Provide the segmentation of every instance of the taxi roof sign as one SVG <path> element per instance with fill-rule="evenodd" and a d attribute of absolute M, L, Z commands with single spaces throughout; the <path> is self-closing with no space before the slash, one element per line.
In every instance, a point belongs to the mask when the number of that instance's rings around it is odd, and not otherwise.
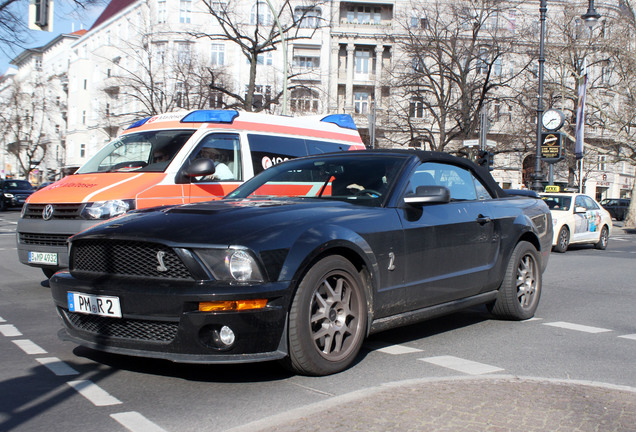
<path fill-rule="evenodd" d="M 560 192 L 560 186 L 556 185 L 549 185 L 545 186 L 545 192 Z"/>

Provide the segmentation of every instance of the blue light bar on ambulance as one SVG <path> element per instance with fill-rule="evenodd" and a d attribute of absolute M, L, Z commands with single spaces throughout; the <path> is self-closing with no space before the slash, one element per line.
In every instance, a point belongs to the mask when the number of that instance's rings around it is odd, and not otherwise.
<path fill-rule="evenodd" d="M 355 123 L 350 115 L 346 114 L 333 114 L 325 117 L 320 121 L 327 122 L 335 124 L 343 128 L 351 129 L 353 130 L 357 130 Z"/>
<path fill-rule="evenodd" d="M 239 114 L 236 110 L 197 110 L 186 115 L 181 121 L 181 123 L 232 123 L 233 121 Z"/>
<path fill-rule="evenodd" d="M 139 120 L 130 125 L 127 129 L 129 129 L 139 127 L 146 123 L 151 117 L 147 117 Z"/>

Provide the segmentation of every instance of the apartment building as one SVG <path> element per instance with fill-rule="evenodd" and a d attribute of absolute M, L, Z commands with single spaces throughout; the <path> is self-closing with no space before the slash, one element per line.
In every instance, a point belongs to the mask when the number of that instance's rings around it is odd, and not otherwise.
<path fill-rule="evenodd" d="M 112 0 L 90 29 L 83 34 L 61 35 L 44 48 L 25 51 L 12 62 L 19 67 L 15 80 L 27 80 L 39 59 L 42 70 L 52 71 L 48 64 L 65 64 L 64 71 L 51 74 L 60 78 L 54 98 L 60 100 L 60 133 L 49 132 L 56 152 L 47 151 L 50 167 L 62 164 L 68 169 L 79 166 L 135 119 L 157 112 L 183 109 L 224 108 L 238 102 L 225 93 L 209 89 L 220 85 L 239 95 L 244 95 L 250 78 L 250 64 L 245 55 L 246 48 L 227 38 L 210 36 L 222 34 L 223 30 L 213 12 L 222 17 L 229 16 L 237 28 L 248 34 L 259 25 L 264 29 L 276 31 L 275 17 L 267 3 L 261 0 L 216 1 L 184 0 Z M 432 27 L 439 3 L 455 5 L 457 15 L 465 20 L 460 30 L 471 34 L 476 16 L 469 6 L 475 2 L 444 2 L 393 0 L 294 1 L 278 16 L 283 27 L 296 20 L 296 27 L 286 34 L 286 54 L 280 43 L 258 56 L 253 106 L 257 109 L 278 98 L 268 111 L 297 115 L 342 112 L 352 114 L 369 145 L 377 147 L 433 148 L 430 141 L 407 135 L 409 128 L 429 130 L 431 135 L 439 134 L 439 127 L 434 125 L 434 113 L 425 111 L 425 101 L 399 89 L 404 75 L 397 70 L 418 67 L 407 44 L 408 35 Z M 483 28 L 517 50 L 494 60 L 486 67 L 486 59 L 474 69 L 473 74 L 490 74 L 508 86 L 536 88 L 537 61 L 531 58 L 524 67 L 528 52 L 536 53 L 539 1 L 512 1 L 506 9 L 483 18 Z M 523 187 L 533 164 L 536 122 L 531 113 L 517 111 L 509 93 L 496 93 L 487 107 L 491 121 L 488 139 L 496 152 L 494 176 L 503 187 Z M 584 175 L 588 193 L 600 198 L 628 196 L 634 184 L 634 167 L 624 163 L 614 164 L 607 154 L 591 152 Z M 576 7 L 585 12 L 587 1 L 570 2 L 554 0 L 550 2 L 550 16 L 557 17 Z M 476 129 L 473 136 L 460 136 L 452 140 L 446 150 L 471 152 L 465 145 L 477 136 Z M 597 8 L 603 12 L 616 10 L 619 1 L 597 1 Z M 568 183 L 568 167 L 556 170 L 555 182 Z M 286 105 L 280 97 L 286 84 L 289 89 Z M 273 1 L 273 10 L 280 10 L 281 2 Z M 522 39 L 522 33 L 533 35 L 534 39 Z M 604 71 L 593 69 L 592 73 L 602 75 Z M 285 56 L 288 65 L 285 77 Z"/>

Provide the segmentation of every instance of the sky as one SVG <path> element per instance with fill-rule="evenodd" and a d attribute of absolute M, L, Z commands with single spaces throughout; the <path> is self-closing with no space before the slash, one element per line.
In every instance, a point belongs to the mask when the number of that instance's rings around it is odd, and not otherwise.
<path fill-rule="evenodd" d="M 64 2 L 64 0 L 56 0 L 54 6 L 54 15 L 53 32 L 48 32 L 32 30 L 28 30 L 25 41 L 26 48 L 33 48 L 45 45 L 60 34 L 73 32 L 82 29 L 89 29 L 93 23 L 106 6 L 107 1 L 101 5 L 93 7 L 83 12 L 79 13 L 75 12 L 68 2 Z M 0 75 L 4 74 L 10 66 L 9 62 L 23 51 L 18 47 L 13 55 L 8 55 L 0 51 Z M 19 3 L 19 8 L 23 10 L 24 21 L 28 20 L 28 2 L 23 1 Z"/>

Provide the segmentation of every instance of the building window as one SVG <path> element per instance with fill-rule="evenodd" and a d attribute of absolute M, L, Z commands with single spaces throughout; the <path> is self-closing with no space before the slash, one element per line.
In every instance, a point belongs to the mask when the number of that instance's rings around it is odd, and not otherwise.
<path fill-rule="evenodd" d="M 258 54 L 257 59 L 257 64 L 260 65 L 272 65 L 273 63 L 273 58 L 272 53 L 273 52 L 269 51 L 265 53 Z M 246 61 L 249 65 L 249 60 L 250 59 L 246 58 Z"/>
<path fill-rule="evenodd" d="M 411 100 L 409 106 L 409 117 L 414 118 L 424 118 L 424 104 L 423 99 L 419 96 L 414 96 Z"/>
<path fill-rule="evenodd" d="M 105 109 L 105 113 L 106 117 L 109 117 L 111 113 L 110 110 L 110 104 L 108 103 L 106 103 Z"/>
<path fill-rule="evenodd" d="M 606 171 L 606 159 L 607 159 L 606 155 L 599 155 L 598 157 L 597 170 L 600 171 Z"/>
<path fill-rule="evenodd" d="M 365 6 L 362 5 L 358 6 L 348 6 L 347 9 L 346 22 L 350 24 L 380 24 L 382 19 L 382 11 L 381 7 Z"/>
<path fill-rule="evenodd" d="M 185 93 L 184 89 L 185 87 L 183 82 L 180 82 L 176 84 L 175 93 L 175 103 L 178 108 L 185 108 Z"/>
<path fill-rule="evenodd" d="M 211 92 L 209 98 L 209 108 L 215 109 L 219 109 L 224 108 L 223 95 L 223 93 L 219 92 Z"/>
<path fill-rule="evenodd" d="M 608 64 L 607 66 L 603 66 L 601 70 L 601 80 L 602 84 L 606 84 L 604 85 L 610 84 L 611 74 L 611 68 Z"/>
<path fill-rule="evenodd" d="M 320 99 L 317 91 L 305 88 L 299 88 L 301 89 L 296 89 L 291 92 L 290 103 L 290 108 L 293 112 L 304 113 L 319 113 L 319 105 Z"/>
<path fill-rule="evenodd" d="M 313 7 L 307 7 L 297 6 L 294 11 L 294 18 L 300 28 L 317 28 L 320 26 L 321 14 L 321 9 Z"/>
<path fill-rule="evenodd" d="M 80 147 L 80 158 L 85 158 L 86 154 L 86 146 L 85 144 L 81 144 Z"/>
<path fill-rule="evenodd" d="M 165 58 L 167 49 L 167 43 L 165 42 L 156 42 L 158 43 L 154 43 L 154 52 L 155 58 L 158 63 L 162 64 L 165 62 Z"/>
<path fill-rule="evenodd" d="M 413 29 L 428 29 L 429 25 L 428 19 L 424 16 L 418 16 L 417 14 L 413 14 L 410 18 L 410 27 Z"/>
<path fill-rule="evenodd" d="M 271 86 L 255 85 L 252 104 L 253 108 L 262 108 L 271 101 Z M 245 89 L 245 97 L 247 97 L 248 87 L 246 84 Z"/>
<path fill-rule="evenodd" d="M 177 45 L 177 56 L 178 62 L 182 64 L 186 64 L 190 62 L 191 56 L 191 43 L 187 42 L 178 42 Z"/>
<path fill-rule="evenodd" d="M 227 1 L 220 0 L 222 1 L 213 1 L 209 3 L 210 9 L 211 9 L 213 13 L 217 14 L 219 16 L 225 16 L 228 5 Z"/>
<path fill-rule="evenodd" d="M 82 112 L 82 124 L 86 125 L 86 114 L 87 114 L 85 110 L 83 111 Z"/>
<path fill-rule="evenodd" d="M 192 7 L 192 0 L 180 0 L 180 13 L 179 20 L 180 18 L 180 23 L 191 23 Z"/>
<path fill-rule="evenodd" d="M 42 59 L 40 58 L 36 58 L 35 61 L 35 70 L 40 71 L 42 70 Z"/>
<path fill-rule="evenodd" d="M 371 54 L 369 48 L 365 49 L 356 49 L 355 54 L 355 74 L 359 77 L 368 77 L 370 72 Z"/>
<path fill-rule="evenodd" d="M 167 0 L 158 0 L 157 5 L 157 23 L 161 24 L 167 22 Z"/>
<path fill-rule="evenodd" d="M 311 69 L 320 67 L 320 48 L 310 48 L 294 47 L 293 56 L 293 62 L 294 66 L 301 68 Z"/>
<path fill-rule="evenodd" d="M 356 114 L 367 114 L 369 107 L 369 92 L 354 92 L 354 110 Z"/>
<path fill-rule="evenodd" d="M 487 48 L 482 48 L 479 50 L 479 54 L 476 63 L 476 72 L 478 75 L 481 74 L 488 74 L 489 68 L 488 56 L 488 52 Z"/>
<path fill-rule="evenodd" d="M 211 44 L 211 55 L 210 64 L 213 66 L 224 66 L 224 50 L 225 46 L 222 44 Z"/>
<path fill-rule="evenodd" d="M 263 25 L 267 26 L 272 24 L 272 16 L 271 11 L 268 6 L 266 2 L 256 2 L 253 6 L 251 11 L 250 20 L 250 25 Z"/>

